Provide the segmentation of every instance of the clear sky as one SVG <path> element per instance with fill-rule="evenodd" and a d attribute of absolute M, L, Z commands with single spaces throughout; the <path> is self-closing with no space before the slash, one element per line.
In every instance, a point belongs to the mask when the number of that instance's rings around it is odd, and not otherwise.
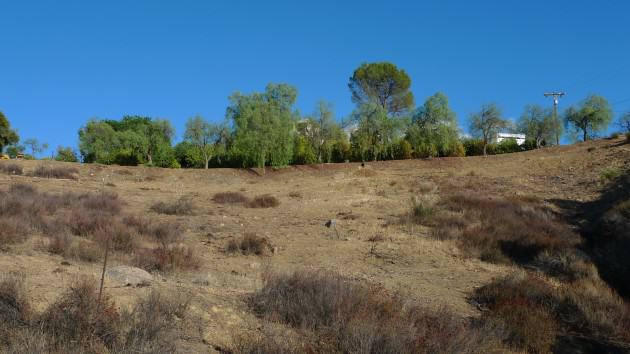
<path fill-rule="evenodd" d="M 52 145 L 77 145 L 77 130 L 90 118 L 119 118 L 127 113 L 171 119 L 180 139 L 186 118 L 198 113 L 212 120 L 223 120 L 229 95 L 237 90 L 245 93 L 263 90 L 268 82 L 287 82 L 299 88 L 297 108 L 303 113 L 310 113 L 319 98 L 333 102 L 338 119 L 349 114 L 353 108 L 346 82 L 355 68 L 363 62 L 390 61 L 409 72 L 417 104 L 438 90 L 447 94 L 463 128 L 467 128 L 467 117 L 483 103 L 496 102 L 510 119 L 518 117 L 526 103 L 552 104 L 541 95 L 550 89 L 567 91 L 560 108 L 583 99 L 589 92 L 605 95 L 613 105 L 617 115 L 630 109 L 630 1 L 567 1 L 438 1 L 284 1 L 198 0 L 58 1 L 0 0 L 0 108 L 24 138 L 35 137 Z"/>

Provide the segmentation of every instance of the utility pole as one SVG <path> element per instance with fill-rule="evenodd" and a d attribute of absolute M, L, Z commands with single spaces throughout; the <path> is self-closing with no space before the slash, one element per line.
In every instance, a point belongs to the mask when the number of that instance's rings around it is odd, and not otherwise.
<path fill-rule="evenodd" d="M 553 97 L 554 107 L 553 115 L 554 119 L 554 124 L 558 124 L 558 109 L 559 99 L 563 97 L 566 94 L 563 92 L 548 92 L 543 94 L 546 97 Z M 560 138 L 557 128 L 555 133 L 556 137 L 556 144 L 559 145 L 559 138 Z"/>

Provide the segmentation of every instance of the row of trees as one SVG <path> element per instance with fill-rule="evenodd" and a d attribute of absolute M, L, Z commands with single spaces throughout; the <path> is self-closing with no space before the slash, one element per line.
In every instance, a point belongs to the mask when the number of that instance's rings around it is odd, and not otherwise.
<path fill-rule="evenodd" d="M 225 122 L 213 123 L 198 115 L 187 121 L 183 141 L 173 146 L 175 131 L 168 120 L 137 116 L 126 116 L 119 120 L 90 120 L 79 132 L 79 151 L 84 162 L 129 165 L 143 164 L 165 167 L 278 167 L 294 164 L 417 158 L 511 152 L 557 144 L 567 127 L 571 135 L 587 140 L 608 127 L 613 115 L 609 104 L 602 96 L 592 95 L 576 106 L 569 107 L 561 117 L 538 105 L 527 105 L 517 122 L 506 120 L 497 104 L 486 104 L 470 116 L 469 136 L 463 136 L 446 95 L 437 93 L 427 99 L 417 108 L 411 89 L 411 80 L 406 72 L 387 62 L 363 64 L 355 70 L 348 85 L 355 108 L 347 118 L 338 123 L 329 102 L 318 102 L 312 114 L 303 116 L 295 108 L 297 89 L 287 84 L 269 84 L 264 91 L 248 94 L 236 93 L 230 96 Z M 17 133 L 11 130 L 5 117 L 0 116 L 0 149 L 7 145 L 17 147 Z M 520 147 L 513 140 L 495 144 L 495 137 L 499 131 L 526 133 L 528 141 Z M 76 156 L 70 148 L 58 148 L 57 159 L 75 160 Z M 620 124 L 630 131 L 630 113 L 621 117 Z M 43 146 L 26 140 L 34 156 Z"/>

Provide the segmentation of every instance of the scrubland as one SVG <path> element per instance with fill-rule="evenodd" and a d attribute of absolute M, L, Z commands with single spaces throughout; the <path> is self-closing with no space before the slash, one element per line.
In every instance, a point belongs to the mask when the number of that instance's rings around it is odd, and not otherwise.
<path fill-rule="evenodd" d="M 513 154 L 478 157 L 301 166 L 265 172 L 253 169 L 179 170 L 31 161 L 0 161 L 0 353 L 84 352 L 93 353 L 203 352 L 218 353 L 516 353 L 627 352 L 630 348 L 630 262 L 627 256 L 630 246 L 630 145 L 621 137 Z M 150 273 L 153 281 L 133 286 L 105 275 L 102 295 L 99 283 L 106 253 L 107 267 L 134 266 Z"/>

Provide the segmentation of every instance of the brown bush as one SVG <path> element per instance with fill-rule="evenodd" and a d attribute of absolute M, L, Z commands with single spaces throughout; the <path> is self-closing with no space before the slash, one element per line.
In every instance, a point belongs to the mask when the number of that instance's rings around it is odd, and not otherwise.
<path fill-rule="evenodd" d="M 159 243 L 163 248 L 172 243 L 176 242 L 181 241 L 183 232 L 181 228 L 178 224 L 165 222 L 153 224 L 149 227 L 147 235 L 149 236 Z"/>
<path fill-rule="evenodd" d="M 11 184 L 9 188 L 9 192 L 12 194 L 27 195 L 33 194 L 37 191 L 35 187 L 32 185 L 27 183 L 19 182 L 17 183 Z"/>
<path fill-rule="evenodd" d="M 212 199 L 214 202 L 222 204 L 231 204 L 246 203 L 250 200 L 246 196 L 239 192 L 221 192 L 215 194 Z"/>
<path fill-rule="evenodd" d="M 32 314 L 32 308 L 30 302 L 26 296 L 26 293 L 23 287 L 23 279 L 17 276 L 4 276 L 0 281 L 0 344 L 6 344 L 7 337 L 10 333 L 14 329 L 28 325 L 30 322 Z"/>
<path fill-rule="evenodd" d="M 276 207 L 280 205 L 280 201 L 275 197 L 269 194 L 263 194 L 265 195 L 261 195 L 257 196 L 246 204 L 250 208 L 267 208 Z"/>
<path fill-rule="evenodd" d="M 255 254 L 256 255 L 264 255 L 268 253 L 272 248 L 268 239 L 264 237 L 260 237 L 253 233 L 246 233 L 239 241 L 233 239 L 229 241 L 227 246 L 226 251 L 230 253 L 234 253 L 239 252 L 245 255 Z"/>
<path fill-rule="evenodd" d="M 183 270 L 198 269 L 200 261 L 194 253 L 192 249 L 184 245 L 169 245 L 166 247 L 160 247 L 153 249 L 140 249 L 137 251 L 133 260 L 133 264 L 148 271 L 154 271 L 167 272 L 179 269 Z"/>
<path fill-rule="evenodd" d="M 0 250 L 6 247 L 11 244 L 19 243 L 25 240 L 29 231 L 29 228 L 25 221 L 19 220 L 15 218 L 0 216 Z"/>
<path fill-rule="evenodd" d="M 67 221 L 69 228 L 74 235 L 81 236 L 88 236 L 93 235 L 100 230 L 106 230 L 115 219 L 111 216 L 106 214 L 100 213 L 97 211 L 86 209 L 81 209 L 79 208 L 74 210 L 72 214 Z"/>
<path fill-rule="evenodd" d="M 77 168 L 69 167 L 54 166 L 50 166 L 40 165 L 34 170 L 29 174 L 32 176 L 45 178 L 62 179 L 69 179 L 76 180 L 78 179 L 77 175 L 79 172 Z"/>
<path fill-rule="evenodd" d="M 495 198 L 456 194 L 445 198 L 440 204 L 445 211 L 440 212 L 440 216 L 434 218 L 435 226 L 432 234 L 438 238 L 457 238 L 462 251 L 485 261 L 497 263 L 509 263 L 513 261 L 523 264 L 532 264 L 543 251 L 558 255 L 564 255 L 573 252 L 581 242 L 580 236 L 573 232 L 567 224 L 560 221 L 547 209 L 538 205 L 538 199 L 525 197 L 514 197 L 509 199 Z M 581 271 L 579 265 L 574 268 L 564 267 L 563 276 L 580 276 L 579 274 L 571 275 L 565 273 L 571 271 Z M 549 269 L 549 272 L 557 272 L 561 269 Z M 538 263 L 544 266 L 544 261 Z"/>
<path fill-rule="evenodd" d="M 68 251 L 73 240 L 71 236 L 63 233 L 59 233 L 51 236 L 48 243 L 47 247 L 47 251 L 54 254 L 60 255 L 64 255 Z"/>
<path fill-rule="evenodd" d="M 122 203 L 117 194 L 112 192 L 101 191 L 97 193 L 88 193 L 77 196 L 81 204 L 80 207 L 91 210 L 103 213 L 116 214 L 120 212 L 122 207 Z"/>
<path fill-rule="evenodd" d="M 409 223 L 420 225 L 431 225 L 436 211 L 433 199 L 428 197 L 422 196 L 424 197 L 411 198 L 411 207 L 409 213 L 403 218 Z"/>
<path fill-rule="evenodd" d="M 334 274 L 322 272 L 297 272 L 289 275 L 267 274 L 264 279 L 263 288 L 251 298 L 250 305 L 256 314 L 271 321 L 279 321 L 300 329 L 312 330 L 318 338 L 318 345 L 324 345 L 327 349 L 323 352 L 412 353 L 452 352 L 498 352 L 497 343 L 473 327 L 466 321 L 455 316 L 444 310 L 432 311 L 423 308 L 406 306 L 400 297 L 389 294 L 381 289 L 359 284 Z"/>
<path fill-rule="evenodd" d="M 0 162 L 0 172 L 3 172 L 7 174 L 16 175 L 21 175 L 23 174 L 23 170 L 21 166 L 17 164 L 13 163 L 6 163 L 2 162 L 1 164 Z"/>
<path fill-rule="evenodd" d="M 194 205 L 192 201 L 188 198 L 181 197 L 177 200 L 173 202 L 158 202 L 152 205 L 151 208 L 152 211 L 162 214 L 171 215 L 192 215 L 194 210 Z"/>
<path fill-rule="evenodd" d="M 64 294 L 40 316 L 38 325 L 50 340 L 50 346 L 56 349 L 65 347 L 68 342 L 80 343 L 83 347 L 87 347 L 94 342 L 101 343 L 108 347 L 113 347 L 120 336 L 117 326 L 119 315 L 113 302 L 106 297 L 102 299 L 99 307 L 95 283 L 86 279 L 82 279 L 71 286 L 69 290 Z"/>

